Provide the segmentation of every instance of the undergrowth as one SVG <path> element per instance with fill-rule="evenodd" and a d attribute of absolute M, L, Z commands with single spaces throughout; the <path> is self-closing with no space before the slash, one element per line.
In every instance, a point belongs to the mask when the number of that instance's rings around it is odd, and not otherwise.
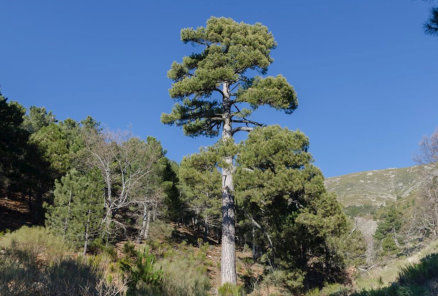
<path fill-rule="evenodd" d="M 102 244 L 93 245 L 95 255 L 81 256 L 59 237 L 52 235 L 43 227 L 24 227 L 14 232 L 5 234 L 0 237 L 0 295 L 11 296 L 40 296 L 44 295 L 53 296 L 73 295 L 84 296 L 125 296 L 143 295 L 158 296 L 199 296 L 210 295 L 210 280 L 207 274 L 207 255 L 208 245 L 202 245 L 195 251 L 183 243 L 177 246 L 164 242 L 151 241 L 149 245 L 137 245 L 127 242 L 121 250 Z"/>
<path fill-rule="evenodd" d="M 420 263 L 402 268 L 399 274 L 397 281 L 392 284 L 388 287 L 384 287 L 379 289 L 369 290 L 353 294 L 355 296 L 428 296 L 437 295 L 438 291 L 437 287 L 438 277 L 438 253 L 425 256 L 420 262 Z"/>

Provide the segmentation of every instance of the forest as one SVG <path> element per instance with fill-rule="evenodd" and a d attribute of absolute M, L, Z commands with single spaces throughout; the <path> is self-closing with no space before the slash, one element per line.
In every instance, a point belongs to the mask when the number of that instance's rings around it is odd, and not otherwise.
<path fill-rule="evenodd" d="M 179 162 L 168 159 L 168 149 L 154 136 L 138 137 L 129 130 L 111 130 L 97 119 L 89 116 L 79 121 L 68 118 L 61 120 L 51 111 L 42 106 L 25 107 L 13 98 L 0 97 L 0 295 L 221 295 L 225 296 L 252 295 L 436 295 L 438 283 L 438 167 L 438 131 L 424 139 L 420 145 L 414 173 L 404 173 L 402 182 L 410 182 L 414 175 L 413 187 L 390 202 L 357 204 L 339 195 L 344 192 L 338 183 L 332 191 L 309 151 L 311 142 L 303 132 L 256 120 L 252 114 L 265 112 L 267 106 L 292 117 L 299 106 L 298 94 L 284 75 L 269 76 L 269 67 L 273 61 L 271 53 L 277 46 L 273 33 L 261 23 L 250 24 L 223 17 L 210 17 L 202 27 L 181 29 L 181 43 L 191 46 L 193 53 L 175 59 L 167 73 L 170 83 L 169 95 L 174 104 L 171 110 L 163 110 L 160 122 L 182 130 L 188 141 L 196 141 L 198 137 L 215 138 L 215 144 L 188 155 Z M 389 281 L 382 273 L 371 278 L 370 274 L 379 268 L 397 264 L 413 255 L 419 256 L 418 260 L 393 272 Z M 433 35 L 437 32 L 438 9 L 433 9 L 432 17 L 425 27 L 427 33 Z M 368 233 L 359 225 L 367 220 L 374 233 Z"/>

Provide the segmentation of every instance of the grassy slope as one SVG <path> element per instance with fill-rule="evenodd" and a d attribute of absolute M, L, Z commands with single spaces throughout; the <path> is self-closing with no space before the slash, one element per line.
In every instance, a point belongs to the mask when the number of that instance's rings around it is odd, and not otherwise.
<path fill-rule="evenodd" d="M 438 295 L 438 241 L 434 241 L 427 247 L 415 255 L 405 258 L 396 259 L 385 266 L 376 269 L 361 278 L 357 282 L 357 291 L 362 291 L 351 295 L 358 296 L 425 296 L 431 296 Z"/>
<path fill-rule="evenodd" d="M 412 167 L 369 171 L 354 173 L 336 177 L 327 178 L 325 184 L 328 190 L 337 194 L 339 200 L 345 207 L 352 206 L 369 205 L 377 207 L 386 205 L 389 202 L 406 197 L 416 191 L 420 185 L 421 177 L 421 167 L 417 166 Z"/>

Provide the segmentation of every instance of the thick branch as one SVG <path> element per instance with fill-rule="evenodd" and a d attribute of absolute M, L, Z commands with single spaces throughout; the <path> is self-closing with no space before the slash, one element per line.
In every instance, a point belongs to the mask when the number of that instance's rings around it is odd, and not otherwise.
<path fill-rule="evenodd" d="M 254 121 L 246 119 L 232 119 L 232 122 L 239 123 L 252 124 L 258 126 L 264 126 L 264 124 Z"/>
<path fill-rule="evenodd" d="M 224 96 L 224 92 L 221 90 L 217 88 L 216 88 L 213 90 L 218 92 L 223 96 Z"/>
<path fill-rule="evenodd" d="M 238 127 L 233 129 L 231 133 L 234 135 L 236 133 L 240 131 L 243 131 L 250 132 L 254 129 L 252 127 L 248 127 L 244 126 L 246 127 Z"/>

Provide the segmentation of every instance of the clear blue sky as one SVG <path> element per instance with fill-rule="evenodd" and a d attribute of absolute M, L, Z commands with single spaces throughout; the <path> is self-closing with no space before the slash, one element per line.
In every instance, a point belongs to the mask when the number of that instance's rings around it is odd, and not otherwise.
<path fill-rule="evenodd" d="M 14 1 L 0 0 L 0 85 L 4 95 L 25 105 L 44 106 L 55 113 L 59 119 L 72 118 L 78 120 L 90 115 L 114 130 L 131 128 L 134 134 L 143 137 L 150 135 L 157 137 L 168 151 L 168 156 L 179 162 L 184 155 L 198 151 L 198 147 L 213 143 L 211 139 L 185 137 L 180 128 L 162 125 L 159 120 L 161 112 L 168 112 L 173 104 L 168 95 L 169 81 L 165 75 L 172 61 L 179 60 L 194 48 L 179 41 L 180 28 L 203 25 L 210 16 L 225 16 L 249 23 L 260 22 L 268 26 L 279 44 L 273 55 L 275 60 L 268 73 L 275 75 L 281 72 L 293 84 L 299 96 L 299 109 L 290 116 L 263 108 L 256 117 L 271 125 L 275 123 L 305 132 L 310 138 L 312 152 L 318 165 L 328 177 L 357 171 L 413 165 L 412 158 L 422 137 L 432 133 L 438 125 L 438 37 L 425 36 L 422 26 L 429 15 L 429 4 L 418 0 L 373 0 L 361 1 L 339 0 L 249 1 L 54 1 Z"/>

